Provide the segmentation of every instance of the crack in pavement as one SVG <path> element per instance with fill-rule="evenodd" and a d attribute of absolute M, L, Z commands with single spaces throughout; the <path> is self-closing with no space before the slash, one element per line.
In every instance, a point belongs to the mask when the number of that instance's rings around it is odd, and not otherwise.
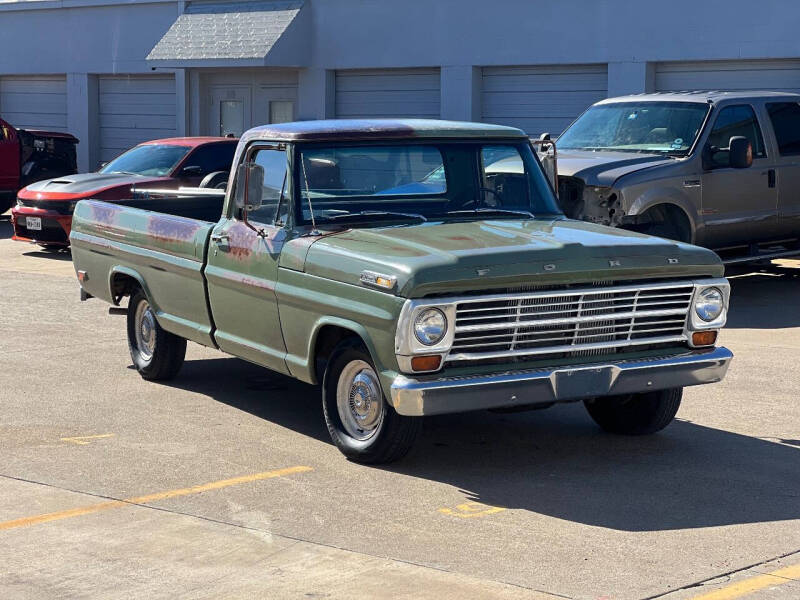
<path fill-rule="evenodd" d="M 253 532 L 264 533 L 287 540 L 323 547 L 367 557 L 394 562 L 455 575 L 464 574 L 450 569 L 409 560 L 379 555 L 351 549 L 333 544 L 271 531 L 264 529 L 197 514 L 144 503 L 131 502 L 123 498 L 75 489 L 45 482 L 0 473 L 1 478 L 42 486 L 100 499 L 120 502 L 135 507 L 159 511 L 170 514 L 184 516 L 216 524 Z M 484 578 L 477 578 L 481 581 L 495 583 L 567 600 L 575 600 L 573 597 L 501 580 Z M 286 549 L 277 550 L 273 555 L 279 553 Z"/>
<path fill-rule="evenodd" d="M 702 587 L 714 581 L 724 577 L 728 577 L 763 565 L 781 559 L 800 553 L 800 548 L 753 564 L 726 572 L 688 584 L 679 587 L 669 591 L 641 598 L 640 600 L 655 600 L 683 590 Z M 798 581 L 794 579 L 787 578 L 788 581 Z M 763 573 L 756 571 L 758 573 L 763 575 L 771 573 Z"/>

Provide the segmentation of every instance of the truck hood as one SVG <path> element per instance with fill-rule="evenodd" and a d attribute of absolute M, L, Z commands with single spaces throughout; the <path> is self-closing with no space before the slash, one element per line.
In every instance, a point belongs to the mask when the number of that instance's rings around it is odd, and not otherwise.
<path fill-rule="evenodd" d="M 668 164 L 673 164 L 675 159 L 667 158 L 658 154 L 646 154 L 619 152 L 566 150 L 558 152 L 558 176 L 567 176 L 580 178 L 587 186 L 612 186 L 619 177 L 646 168 Z"/>
<path fill-rule="evenodd" d="M 579 283 L 603 280 L 620 281 L 647 278 L 675 278 L 709 276 L 722 276 L 724 270 L 718 257 L 711 251 L 690 245 L 589 223 L 564 219 L 536 219 L 532 220 L 487 220 L 468 222 L 428 223 L 417 225 L 348 230 L 323 236 L 311 245 L 305 259 L 304 269 L 307 273 L 356 285 L 363 285 L 358 278 L 366 270 L 398 278 L 394 293 L 404 297 L 421 297 L 426 295 L 565 283 Z"/>
<path fill-rule="evenodd" d="M 19 192 L 19 197 L 26 199 L 75 199 L 93 196 L 101 192 L 106 192 L 113 188 L 121 188 L 127 195 L 131 187 L 155 183 L 162 184 L 167 181 L 173 181 L 169 178 L 113 173 L 84 173 L 64 176 L 32 183 Z"/>

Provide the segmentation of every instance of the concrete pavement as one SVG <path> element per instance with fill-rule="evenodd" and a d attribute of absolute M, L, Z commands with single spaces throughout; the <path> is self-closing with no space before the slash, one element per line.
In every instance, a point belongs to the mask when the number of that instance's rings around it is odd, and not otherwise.
<path fill-rule="evenodd" d="M 661 434 L 645 438 L 620 438 L 600 433 L 578 403 L 537 412 L 504 415 L 482 412 L 427 419 L 422 439 L 408 459 L 387 468 L 370 468 L 347 462 L 329 442 L 316 389 L 193 344 L 180 377 L 166 385 L 144 382 L 130 366 L 122 317 L 97 300 L 81 304 L 68 255 L 51 255 L 9 240 L 9 224 L 0 222 L 0 407 L 0 523 L 182 489 L 297 466 L 310 470 L 62 518 L 0 530 L 0 598 L 168 598 L 361 597 L 634 599 L 663 596 L 682 600 L 775 570 L 774 559 L 800 564 L 800 533 L 800 374 L 800 263 L 788 260 L 766 272 L 733 277 L 731 320 L 721 340 L 737 354 L 724 383 L 687 390 L 677 421 Z M 786 582 L 754 591 L 749 597 L 800 598 L 800 582 L 789 577 Z"/>

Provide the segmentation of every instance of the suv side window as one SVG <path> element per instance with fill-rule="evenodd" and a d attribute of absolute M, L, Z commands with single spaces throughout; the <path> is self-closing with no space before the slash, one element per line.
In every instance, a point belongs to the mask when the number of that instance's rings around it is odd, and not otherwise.
<path fill-rule="evenodd" d="M 709 144 L 719 149 L 728 148 L 730 138 L 734 136 L 744 136 L 749 140 L 752 146 L 754 158 L 762 158 L 766 156 L 765 148 L 762 133 L 754 112 L 750 105 L 736 105 L 723 108 L 718 115 L 708 140 Z M 727 154 L 721 154 L 715 153 L 713 160 L 716 166 L 722 166 L 727 165 Z"/>
<path fill-rule="evenodd" d="M 780 155 L 786 156 L 793 155 L 800 155 L 800 103 L 794 102 L 782 102 L 778 103 L 767 103 L 767 109 L 777 141 Z"/>
<path fill-rule="evenodd" d="M 223 171 L 230 171 L 236 147 L 236 143 L 217 143 L 198 147 L 186 160 L 184 166 L 198 166 L 202 169 L 200 176 L 204 176 L 214 172 Z"/>
<path fill-rule="evenodd" d="M 282 149 L 261 149 L 254 154 L 253 162 L 264 168 L 264 177 L 262 183 L 262 204 L 259 209 L 248 213 L 248 219 L 263 224 L 270 224 L 285 223 L 289 201 L 287 194 L 290 175 L 288 169 L 286 151 Z M 277 209 L 280 201 L 279 214 Z"/>

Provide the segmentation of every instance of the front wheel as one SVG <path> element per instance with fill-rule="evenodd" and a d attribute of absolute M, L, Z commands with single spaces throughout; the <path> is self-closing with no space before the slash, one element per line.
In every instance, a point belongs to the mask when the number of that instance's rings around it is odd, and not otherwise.
<path fill-rule="evenodd" d="M 627 435 L 639 435 L 652 434 L 665 428 L 674 418 L 681 404 L 682 388 L 675 388 L 666 390 L 617 396 L 603 397 L 584 401 L 586 408 L 593 420 L 605 430 L 612 433 Z"/>
<path fill-rule="evenodd" d="M 323 411 L 329 433 L 334 443 L 343 454 L 353 461 L 368 464 L 388 463 L 400 459 L 409 452 L 421 429 L 421 419 L 399 415 L 386 401 L 375 369 L 370 356 L 359 340 L 345 340 L 335 348 L 329 360 L 323 377 L 322 394 Z"/>
<path fill-rule="evenodd" d="M 139 289 L 131 297 L 128 306 L 127 321 L 128 344 L 134 366 L 143 379 L 150 380 L 169 380 L 176 376 L 184 361 L 186 350 L 186 340 L 162 329 L 156 319 L 155 312 L 143 292 Z"/>

